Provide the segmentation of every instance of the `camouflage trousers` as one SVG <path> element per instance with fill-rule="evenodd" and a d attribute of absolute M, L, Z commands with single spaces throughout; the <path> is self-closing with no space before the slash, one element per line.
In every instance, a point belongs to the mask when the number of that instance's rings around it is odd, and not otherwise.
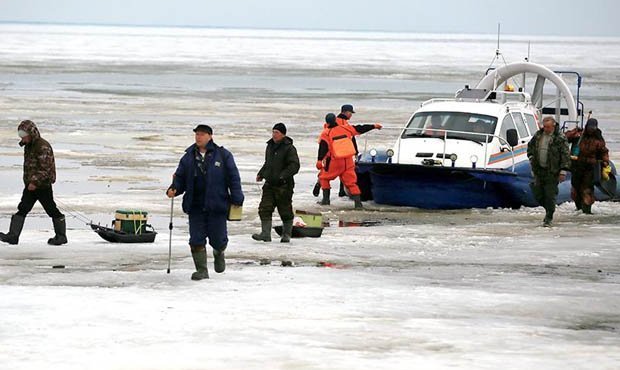
<path fill-rule="evenodd" d="M 558 174 L 542 174 L 544 175 L 535 176 L 533 181 L 530 184 L 534 196 L 536 200 L 546 211 L 545 220 L 552 221 L 556 206 L 558 191 Z"/>
<path fill-rule="evenodd" d="M 281 186 L 273 186 L 269 184 L 265 184 L 262 189 L 262 195 L 258 212 L 261 220 L 271 220 L 273 212 L 277 208 L 281 219 L 283 222 L 293 220 L 294 216 L 292 205 L 293 188 L 287 185 Z"/>

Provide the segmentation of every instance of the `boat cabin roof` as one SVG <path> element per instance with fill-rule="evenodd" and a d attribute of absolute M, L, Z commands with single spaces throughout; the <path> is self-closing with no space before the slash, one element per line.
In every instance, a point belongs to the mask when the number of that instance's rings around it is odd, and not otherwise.
<path fill-rule="evenodd" d="M 513 110 L 530 111 L 534 110 L 529 94 L 522 92 L 491 91 L 474 89 L 458 91 L 455 99 L 431 99 L 421 104 L 421 108 L 416 112 L 442 111 L 475 113 L 497 117 L 501 117 L 506 113 Z"/>

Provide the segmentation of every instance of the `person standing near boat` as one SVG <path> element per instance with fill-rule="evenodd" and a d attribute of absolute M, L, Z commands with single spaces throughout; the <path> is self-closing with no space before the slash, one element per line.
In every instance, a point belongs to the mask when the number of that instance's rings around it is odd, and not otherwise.
<path fill-rule="evenodd" d="M 568 144 L 567 140 L 564 135 L 560 133 L 559 126 L 553 117 L 545 117 L 543 120 L 543 126 L 533 137 L 528 144 L 527 155 L 530 162 L 534 178 L 531 187 L 535 198 L 539 204 L 543 206 L 546 212 L 543 222 L 543 226 L 547 227 L 551 226 L 556 205 L 556 200 L 558 192 L 558 184 L 565 180 L 566 171 L 570 169 L 570 158 Z"/>
<path fill-rule="evenodd" d="M 281 242 L 287 243 L 291 240 L 294 215 L 292 205 L 292 198 L 294 190 L 294 175 L 298 173 L 300 168 L 300 161 L 292 139 L 286 135 L 287 131 L 286 126 L 282 123 L 278 123 L 273 126 L 272 137 L 267 143 L 265 154 L 265 161 L 255 178 L 257 182 L 265 181 L 262 190 L 262 195 L 258 211 L 261 222 L 261 232 L 252 235 L 253 240 L 271 242 L 272 214 L 277 207 L 283 225 Z"/>
<path fill-rule="evenodd" d="M 344 184 L 355 203 L 355 208 L 362 208 L 361 197 L 361 192 L 357 184 L 357 176 L 355 172 L 355 163 L 353 159 L 358 152 L 355 140 L 355 136 L 365 133 L 374 129 L 381 129 L 382 125 L 378 123 L 374 124 L 358 125 L 353 126 L 349 124 L 349 120 L 354 112 L 352 105 L 343 105 L 340 113 L 337 117 L 332 113 L 327 114 L 325 118 L 326 124 L 319 138 L 319 146 L 317 158 L 316 167 L 320 172 L 319 176 L 319 180 L 323 193 L 323 197 L 320 204 L 325 205 L 330 205 L 330 181 L 340 176 L 340 181 Z"/>
<path fill-rule="evenodd" d="M 55 237 L 48 239 L 48 244 L 55 245 L 67 244 L 65 216 L 59 210 L 53 198 L 53 191 L 52 186 L 56 180 L 55 160 L 53 150 L 49 142 L 42 138 L 36 124 L 29 120 L 23 120 L 18 127 L 18 135 L 21 139 L 19 145 L 24 147 L 23 181 L 25 186 L 18 208 L 18 212 L 12 216 L 8 234 L 0 233 L 0 240 L 10 244 L 18 244 L 26 216 L 32 209 L 36 201 L 40 202 L 48 216 L 52 218 L 55 233 Z"/>
<path fill-rule="evenodd" d="M 349 120 L 354 112 L 352 106 L 347 104 L 342 106 L 342 110 L 337 117 L 332 113 L 325 115 L 325 125 L 319 137 L 319 149 L 317 157 L 316 168 L 320 171 L 319 180 L 323 194 L 323 198 L 319 204 L 329 205 L 331 188 L 330 181 L 338 177 L 347 189 L 351 197 L 355 203 L 355 208 L 362 208 L 361 193 L 360 189 L 357 185 L 357 176 L 355 173 L 355 162 L 353 159 L 357 152 L 357 146 L 355 140 L 355 136 L 362 134 L 374 129 L 380 130 L 383 127 L 378 123 L 371 125 L 357 125 L 353 126 L 349 124 Z"/>
<path fill-rule="evenodd" d="M 583 131 L 567 132 L 567 136 L 569 140 L 574 136 L 580 135 L 578 142 L 578 152 L 573 164 L 571 183 L 571 198 L 573 199 L 578 210 L 582 210 L 583 213 L 590 214 L 592 205 L 595 201 L 594 194 L 594 173 L 609 165 L 609 156 L 605 141 L 598 126 L 598 121 L 591 117 L 587 122 Z"/>
<path fill-rule="evenodd" d="M 191 280 L 200 280 L 209 278 L 207 263 L 206 242 L 208 237 L 209 245 L 213 248 L 214 268 L 217 273 L 225 271 L 225 259 L 224 252 L 228 245 L 227 228 L 227 216 L 230 205 L 241 206 L 244 201 L 239 172 L 236 166 L 233 155 L 229 151 L 213 142 L 213 131 L 211 127 L 200 123 L 194 130 L 195 134 L 195 143 L 186 149 L 185 154 L 181 159 L 173 177 L 173 183 L 167 191 L 167 196 L 171 198 L 184 193 L 182 207 L 189 218 L 189 229 L 190 235 L 189 244 L 196 270 L 191 276 Z"/>

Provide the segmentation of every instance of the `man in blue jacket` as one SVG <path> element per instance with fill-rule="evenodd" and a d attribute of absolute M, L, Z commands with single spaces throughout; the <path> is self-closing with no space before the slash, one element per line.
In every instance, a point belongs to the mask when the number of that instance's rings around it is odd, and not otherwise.
<path fill-rule="evenodd" d="M 194 130 L 196 143 L 187 148 L 174 175 L 173 183 L 166 193 L 169 198 L 184 194 L 182 205 L 183 210 L 189 217 L 190 247 L 196 270 L 191 276 L 191 280 L 200 280 L 209 278 L 207 266 L 206 243 L 207 237 L 213 250 L 214 262 L 214 268 L 217 273 L 222 273 L 225 269 L 224 251 L 228 244 L 227 229 L 227 213 L 231 204 L 241 206 L 244 200 L 239 173 L 232 154 L 224 148 L 215 144 L 212 139 L 213 132 L 212 128 L 206 125 L 200 124 Z"/>

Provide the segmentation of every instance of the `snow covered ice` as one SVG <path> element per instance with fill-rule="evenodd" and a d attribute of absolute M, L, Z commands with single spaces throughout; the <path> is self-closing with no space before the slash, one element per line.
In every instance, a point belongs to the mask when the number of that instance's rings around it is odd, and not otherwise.
<path fill-rule="evenodd" d="M 0 369 L 435 369 L 617 369 L 620 362 L 620 203 L 596 203 L 591 217 L 576 212 L 571 202 L 558 207 L 554 228 L 542 228 L 543 208 L 431 211 L 366 204 L 364 211 L 352 211 L 352 202 L 332 195 L 332 207 L 319 207 L 310 192 L 315 181 L 316 140 L 325 114 L 348 102 L 356 106 L 355 122 L 385 122 L 386 130 L 368 134 L 368 144 L 390 145 L 395 131 L 434 90 L 447 94 L 477 79 L 489 61 L 474 61 L 455 76 L 441 75 L 440 82 L 425 80 L 414 72 L 456 65 L 472 51 L 457 49 L 459 54 L 446 57 L 441 67 L 413 58 L 401 71 L 412 75 L 393 77 L 391 60 L 366 60 L 365 55 L 374 43 L 390 53 L 402 53 L 401 42 L 408 42 L 431 55 L 451 41 L 438 36 L 291 33 L 262 30 L 258 39 L 247 31 L 163 29 L 149 37 L 149 29 L 89 28 L 2 25 L 0 36 L 0 65 L 0 229 L 5 232 L 21 196 L 21 153 L 15 131 L 19 119 L 32 118 L 56 150 L 58 181 L 54 189 L 57 201 L 68 217 L 78 214 L 103 224 L 109 223 L 116 208 L 145 208 L 159 234 L 154 244 L 118 245 L 105 242 L 77 219 L 68 218 L 68 245 L 55 247 L 44 244 L 53 233 L 51 221 L 38 205 L 28 217 L 18 246 L 0 245 Z M 175 201 L 171 275 L 167 273 L 169 200 L 163 195 L 182 152 L 194 139 L 191 130 L 198 121 L 213 125 L 215 141 L 231 150 L 240 168 L 246 200 L 242 222 L 230 223 L 226 273 L 215 274 L 209 253 L 210 280 L 190 282 L 193 266 L 189 252 L 186 218 Z M 303 169 L 296 179 L 295 208 L 323 212 L 330 225 L 319 239 L 294 239 L 291 244 L 260 243 L 249 238 L 259 227 L 257 210 L 261 189 L 254 181 L 273 122 L 285 121 L 299 151 Z M 301 41 L 337 54 L 336 43 L 350 42 L 345 66 L 307 62 L 316 68 L 309 71 L 288 58 L 275 56 L 271 65 L 255 57 L 242 64 L 243 55 L 233 46 L 212 70 L 191 56 L 198 42 L 220 42 L 228 36 L 230 43 L 267 44 L 274 38 L 283 55 Z M 584 92 L 586 103 L 595 105 L 614 161 L 618 161 L 619 111 L 616 74 L 600 65 L 560 65 L 557 48 L 574 48 L 564 40 L 542 40 L 540 48 L 551 48 L 549 63 L 586 70 L 593 81 L 608 81 Z M 606 39 L 611 66 L 620 62 L 620 44 Z M 484 51 L 494 52 L 492 37 L 465 41 Z M 116 54 L 118 42 L 127 36 L 136 53 Z M 175 62 L 165 51 L 171 37 L 182 51 Z M 56 58 L 34 53 L 44 44 L 57 48 Z M 368 227 L 339 227 L 339 223 L 367 222 Z M 260 56 L 261 45 L 245 51 Z M 335 77 L 348 68 L 355 72 L 345 77 Z M 71 43 L 78 33 L 81 47 Z"/>
<path fill-rule="evenodd" d="M 243 227 L 233 227 L 227 271 L 199 284 L 188 279 L 193 267 L 183 231 L 178 230 L 174 239 L 172 273 L 166 276 L 167 240 L 163 232 L 154 245 L 127 246 L 107 244 L 90 231 L 73 229 L 68 247 L 49 247 L 42 245 L 51 232 L 27 229 L 20 246 L 1 248 L 1 362 L 11 368 L 328 368 L 525 368 L 614 368 L 620 359 L 618 352 L 618 241 L 618 207 L 597 207 L 602 214 L 589 218 L 576 216 L 568 205 L 560 209 L 558 226 L 549 230 L 533 226 L 543 214 L 538 210 L 513 211 L 420 212 L 417 224 L 379 226 L 353 229 L 330 227 L 319 240 L 297 239 L 289 246 L 252 242 Z M 280 267 L 282 260 L 294 262 L 294 267 Z M 333 267 L 316 267 L 328 261 Z M 260 265 L 265 258 L 272 263 Z"/>

